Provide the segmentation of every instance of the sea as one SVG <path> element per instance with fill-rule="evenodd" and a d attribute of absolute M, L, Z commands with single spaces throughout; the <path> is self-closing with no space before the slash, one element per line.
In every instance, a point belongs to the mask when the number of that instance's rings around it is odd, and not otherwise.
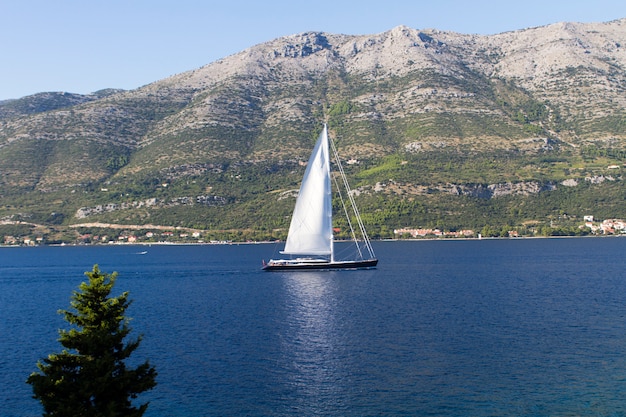
<path fill-rule="evenodd" d="M 57 310 L 69 308 L 70 297 L 96 263 L 105 272 L 119 273 L 113 296 L 129 290 L 131 338 L 143 336 L 140 346 L 131 356 L 128 366 L 149 360 L 158 372 L 156 388 L 137 397 L 137 405 L 149 401 L 148 416 L 626 416 L 626 237 L 597 238 L 445 240 L 373 242 L 379 262 L 378 269 L 357 271 L 262 272 L 261 261 L 276 255 L 281 244 L 90 246 L 0 248 L 0 417 L 37 416 L 44 412 L 25 380 L 35 370 L 37 361 L 63 349 L 58 342 L 58 330 L 68 326 Z"/>

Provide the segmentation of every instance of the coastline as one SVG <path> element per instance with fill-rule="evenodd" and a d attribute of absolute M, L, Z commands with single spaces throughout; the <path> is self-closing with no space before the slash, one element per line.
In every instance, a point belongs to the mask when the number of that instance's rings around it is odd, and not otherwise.
<path fill-rule="evenodd" d="M 262 245 L 284 243 L 281 239 L 273 241 L 226 241 L 204 242 L 170 242 L 166 241 L 146 242 L 125 242 L 81 243 L 64 243 L 23 245 L 8 245 L 0 244 L 0 249 L 7 248 L 24 248 L 47 247 L 62 247 L 67 246 L 71 247 L 82 246 L 137 246 L 141 247 L 152 246 L 228 246 L 251 245 Z M 601 235 L 569 236 L 531 236 L 509 237 L 489 237 L 473 238 L 463 237 L 453 238 L 449 237 L 445 238 L 437 237 L 427 238 L 429 237 L 408 239 L 375 239 L 371 242 L 429 242 L 438 241 L 442 242 L 465 241 L 487 241 L 500 240 L 504 241 L 515 240 L 556 239 L 604 238 L 615 238 L 626 237 L 626 233 L 621 234 Z M 349 242 L 349 240 L 337 240 L 338 243 L 345 242 Z"/>

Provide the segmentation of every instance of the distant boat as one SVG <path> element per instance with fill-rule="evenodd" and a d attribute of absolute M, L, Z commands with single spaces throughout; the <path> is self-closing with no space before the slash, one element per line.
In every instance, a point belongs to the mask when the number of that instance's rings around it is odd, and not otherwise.
<path fill-rule="evenodd" d="M 328 135 L 327 127 L 325 124 L 308 162 L 296 202 L 283 254 L 290 255 L 290 259 L 271 259 L 267 263 L 263 262 L 263 271 L 302 270 L 361 269 L 374 268 L 378 263 L 349 186 L 335 147 Z M 343 196 L 339 193 L 356 248 L 354 259 L 344 260 L 336 260 L 332 221 L 332 195 L 330 161 L 330 151 L 331 147 L 345 193 L 353 212 L 360 234 L 361 240 L 357 239 Z M 335 177 L 335 183 L 339 186 Z"/>

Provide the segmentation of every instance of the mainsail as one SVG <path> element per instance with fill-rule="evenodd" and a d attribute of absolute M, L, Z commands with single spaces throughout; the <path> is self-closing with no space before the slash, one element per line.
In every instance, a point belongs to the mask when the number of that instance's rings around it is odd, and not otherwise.
<path fill-rule="evenodd" d="M 330 171 L 329 142 L 326 125 L 324 126 L 310 158 L 302 181 L 292 218 L 284 251 L 281 253 L 296 255 L 330 255 L 332 251 L 332 201 Z"/>

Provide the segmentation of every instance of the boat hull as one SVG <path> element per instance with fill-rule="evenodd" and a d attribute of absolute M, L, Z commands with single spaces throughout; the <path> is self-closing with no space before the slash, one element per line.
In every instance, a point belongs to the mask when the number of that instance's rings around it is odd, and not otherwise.
<path fill-rule="evenodd" d="M 375 268 L 378 262 L 377 258 L 368 260 L 352 261 L 318 262 L 308 262 L 304 261 L 300 262 L 286 262 L 282 263 L 279 261 L 275 261 L 264 265 L 262 269 L 265 271 L 280 271 L 303 270 L 328 270 L 351 269 L 368 269 Z"/>

